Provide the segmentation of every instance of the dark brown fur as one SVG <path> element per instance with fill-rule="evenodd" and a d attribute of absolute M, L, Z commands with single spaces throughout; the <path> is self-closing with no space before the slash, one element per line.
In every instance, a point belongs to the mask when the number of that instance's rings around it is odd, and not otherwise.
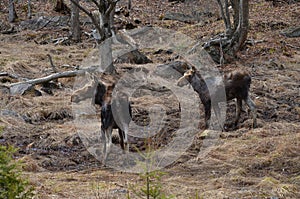
<path fill-rule="evenodd" d="M 249 96 L 249 92 L 251 81 L 251 77 L 249 73 L 243 70 L 235 70 L 225 75 L 223 80 L 224 82 L 225 89 L 227 101 L 234 99 L 236 99 L 236 116 L 234 125 L 237 126 L 238 122 L 242 108 L 242 101 L 245 101 L 247 105 L 248 105 L 252 112 L 253 118 L 253 127 L 257 127 L 256 120 L 256 107 L 254 103 Z M 183 86 L 184 80 L 185 79 L 191 84 L 193 88 L 198 94 L 204 106 L 205 110 L 205 119 L 206 129 L 209 125 L 209 121 L 211 117 L 211 106 L 212 106 L 217 117 L 219 122 L 220 122 L 220 109 L 218 103 L 221 101 L 218 101 L 218 87 L 222 88 L 222 85 L 213 85 L 217 88 L 215 92 L 210 94 L 207 86 L 200 74 L 195 71 L 197 70 L 193 67 L 189 70 L 179 79 L 177 84 L 180 86 Z M 212 98 L 217 100 L 211 105 Z M 222 129 L 224 127 L 220 124 Z"/>
<path fill-rule="evenodd" d="M 120 141 L 120 145 L 123 150 L 128 150 L 128 140 L 127 136 L 128 134 L 129 124 L 131 120 L 131 107 L 129 101 L 128 96 L 124 94 L 118 94 L 115 100 L 112 97 L 113 90 L 115 85 L 111 85 L 107 87 L 105 95 L 103 96 L 103 100 L 101 110 L 101 131 L 102 137 L 105 141 L 104 147 L 103 151 L 104 155 L 103 163 L 105 164 L 110 148 L 112 141 L 112 129 L 118 129 Z M 118 113 L 117 115 L 113 115 L 113 113 Z"/>
<path fill-rule="evenodd" d="M 92 80 L 91 83 L 81 89 L 77 90 L 71 97 L 71 101 L 77 103 L 88 98 L 93 98 L 92 104 L 97 104 L 101 106 L 101 136 L 104 141 L 103 154 L 104 154 L 103 163 L 105 164 L 112 142 L 112 129 L 118 129 L 120 141 L 120 145 L 123 150 L 128 150 L 128 143 L 127 138 L 129 126 L 131 119 L 131 108 L 127 94 L 121 93 L 117 93 L 117 96 L 113 97 L 114 84 L 105 84 L 95 79 Z M 113 113 L 118 113 L 114 115 Z"/>

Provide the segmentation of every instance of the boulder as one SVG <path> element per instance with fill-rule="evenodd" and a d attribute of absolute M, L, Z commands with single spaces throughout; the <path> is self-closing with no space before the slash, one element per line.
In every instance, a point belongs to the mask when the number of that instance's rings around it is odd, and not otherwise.
<path fill-rule="evenodd" d="M 114 61 L 114 63 L 122 63 L 139 64 L 143 64 L 152 63 L 152 61 L 146 56 L 136 49 L 135 50 L 129 51 L 122 55 L 117 57 Z"/>

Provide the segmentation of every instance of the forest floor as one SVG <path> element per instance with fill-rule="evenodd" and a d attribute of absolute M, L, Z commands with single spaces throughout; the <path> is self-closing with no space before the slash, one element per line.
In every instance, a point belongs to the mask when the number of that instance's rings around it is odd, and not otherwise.
<path fill-rule="evenodd" d="M 250 29 L 248 37 L 249 41 L 242 51 L 238 54 L 238 59 L 232 63 L 217 67 L 220 73 L 241 67 L 249 71 L 252 76 L 251 97 L 257 105 L 258 117 L 258 128 L 251 129 L 252 118 L 245 107 L 238 128 L 230 127 L 234 117 L 234 102 L 229 103 L 227 111 L 227 132 L 217 132 L 217 139 L 203 134 L 203 128 L 199 129 L 188 147 L 176 161 L 161 170 L 165 173 L 159 181 L 163 192 L 178 198 L 300 198 L 300 38 L 287 38 L 279 33 L 291 27 L 300 26 L 300 3 L 273 5 L 271 1 L 257 0 L 250 2 Z M 140 174 L 120 171 L 106 167 L 89 152 L 78 134 L 78 129 L 85 128 L 97 129 L 98 116 L 95 122 L 77 123 L 74 106 L 71 102 L 71 96 L 76 86 L 76 78 L 60 78 L 55 84 L 59 87 L 51 88 L 51 94 L 44 93 L 38 97 L 33 91 L 20 96 L 8 95 L 3 88 L 0 94 L 0 125 L 3 130 L 0 136 L 0 144 L 11 144 L 19 148 L 16 158 L 23 160 L 24 174 L 35 188 L 37 198 L 127 198 L 127 193 L 132 198 L 138 198 L 134 190 L 140 189 L 146 183 Z M 73 70 L 72 66 L 82 66 L 93 51 L 96 42 L 85 34 L 81 43 L 55 44 L 54 39 L 66 37 L 69 33 L 69 27 L 49 27 L 45 26 L 37 30 L 23 29 L 12 34 L 0 34 L 0 72 L 7 72 L 25 79 L 39 78 L 53 73 L 47 54 L 51 55 L 57 71 Z M 158 0 L 133 2 L 133 8 L 127 20 L 140 27 L 149 25 L 179 32 L 202 42 L 223 31 L 224 26 L 215 3 L 208 4 L 203 1 L 180 3 L 170 3 L 166 0 Z M 133 95 L 133 120 L 140 124 L 149 120 L 147 108 L 155 104 L 163 104 L 167 117 L 165 126 L 160 133 L 165 136 L 156 139 L 162 149 L 178 129 L 180 118 L 180 112 L 178 100 L 170 90 L 162 89 L 160 84 L 138 89 L 140 94 Z M 123 64 L 116 65 L 118 71 L 122 76 L 131 68 L 145 68 L 149 70 L 166 63 L 177 55 L 157 52 L 161 50 L 170 50 L 160 46 L 141 49 L 153 63 L 145 65 Z M 205 13 L 199 21 L 187 23 L 163 19 L 167 12 L 191 13 L 195 11 Z M 53 6 L 50 2 L 45 3 L 32 1 L 34 17 L 60 15 L 52 10 Z M 0 31 L 2 32 L 12 25 L 7 23 L 7 8 L 0 4 Z M 12 24 L 17 27 L 26 18 L 25 7 L 22 3 L 17 6 L 20 20 Z M 206 141 L 216 139 L 204 156 L 202 150 Z M 10 83 L 17 80 L 1 77 L 1 83 Z M 200 126 L 204 124 L 203 111 L 201 111 Z M 84 31 L 90 31 L 85 26 Z M 122 1 L 120 6 L 126 4 Z M 40 90 L 41 86 L 35 88 Z"/>

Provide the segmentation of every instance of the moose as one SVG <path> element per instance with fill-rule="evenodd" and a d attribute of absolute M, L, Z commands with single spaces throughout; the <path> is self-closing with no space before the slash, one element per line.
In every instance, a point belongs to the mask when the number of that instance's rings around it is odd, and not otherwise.
<path fill-rule="evenodd" d="M 224 75 L 223 80 L 227 101 L 234 99 L 236 99 L 236 114 L 234 122 L 234 126 L 236 127 L 238 123 L 242 109 L 242 100 L 246 103 L 250 109 L 252 113 L 253 121 L 252 125 L 254 129 L 257 125 L 256 117 L 257 117 L 256 109 L 256 105 L 251 99 L 249 95 L 249 91 L 251 83 L 251 77 L 247 71 L 239 69 L 237 69 Z M 220 123 L 220 109 L 218 103 L 219 103 L 217 95 L 218 95 L 218 88 L 223 87 L 220 85 L 213 85 L 217 89 L 212 93 L 209 92 L 207 84 L 199 73 L 193 65 L 190 69 L 185 72 L 182 77 L 177 80 L 177 85 L 181 87 L 190 83 L 193 88 L 198 94 L 202 103 L 203 103 L 205 111 L 205 128 L 208 128 L 209 126 L 211 115 L 211 108 L 212 106 L 215 113 L 219 123 L 222 130 L 224 130 L 223 126 Z M 216 99 L 212 104 L 212 98 Z"/>
<path fill-rule="evenodd" d="M 128 140 L 128 136 L 129 124 L 131 121 L 132 115 L 132 111 L 128 95 L 121 92 L 117 93 L 114 97 L 112 93 L 115 85 L 113 84 L 108 86 L 105 94 L 102 99 L 101 114 L 101 130 L 102 138 L 106 141 L 103 150 L 104 158 L 103 160 L 105 164 L 112 142 L 112 129 L 118 129 L 120 141 L 120 146 L 124 152 L 129 150 Z M 99 97 L 100 93 L 96 92 L 95 97 Z M 115 115 L 112 113 L 117 113 Z"/>
<path fill-rule="evenodd" d="M 98 81 L 94 78 L 91 84 L 87 85 L 81 89 L 77 90 L 71 97 L 71 101 L 77 103 L 88 98 L 93 98 L 92 103 L 96 104 L 101 106 L 101 137 L 103 141 L 104 139 L 103 154 L 104 154 L 103 163 L 105 165 L 111 147 L 112 141 L 112 129 L 118 129 L 120 145 L 123 151 L 124 152 L 129 150 L 128 139 L 128 134 L 129 124 L 131 120 L 132 116 L 132 112 L 130 103 L 127 94 L 120 92 L 116 93 L 113 97 L 113 92 L 115 85 L 114 83 L 108 84 Z"/>

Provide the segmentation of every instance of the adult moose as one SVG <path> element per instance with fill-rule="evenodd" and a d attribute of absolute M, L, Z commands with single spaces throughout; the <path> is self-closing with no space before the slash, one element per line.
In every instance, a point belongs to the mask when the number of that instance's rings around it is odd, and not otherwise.
<path fill-rule="evenodd" d="M 257 125 L 256 117 L 257 117 L 256 109 L 256 105 L 251 99 L 249 95 L 249 91 L 251 83 L 251 76 L 246 71 L 238 69 L 224 75 L 223 80 L 224 85 L 226 94 L 227 101 L 234 99 L 236 99 L 236 115 L 234 125 L 237 126 L 240 116 L 242 108 L 242 101 L 246 102 L 252 113 L 253 121 L 252 125 L 254 129 Z M 182 87 L 188 83 L 190 83 L 195 91 L 197 92 L 204 106 L 205 110 L 205 119 L 206 129 L 209 125 L 209 121 L 211 117 L 211 106 L 212 106 L 222 130 L 224 130 L 222 125 L 220 123 L 220 109 L 218 103 L 219 103 L 217 95 L 218 91 L 218 87 L 221 88 L 222 86 L 215 82 L 216 85 L 212 85 L 216 88 L 216 92 L 210 93 L 207 86 L 205 82 L 199 73 L 197 73 L 196 68 L 192 66 L 192 68 L 185 72 L 183 76 L 177 81 L 177 85 Z M 216 99 L 213 104 L 211 98 Z"/>

